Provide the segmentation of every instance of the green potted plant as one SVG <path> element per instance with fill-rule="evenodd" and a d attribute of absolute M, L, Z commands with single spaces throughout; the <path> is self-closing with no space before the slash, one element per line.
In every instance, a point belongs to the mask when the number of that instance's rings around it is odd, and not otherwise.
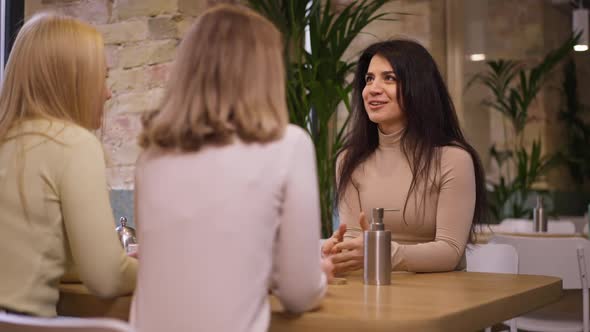
<path fill-rule="evenodd" d="M 370 23 L 379 19 L 383 20 L 386 14 L 378 14 L 377 10 L 389 0 L 370 0 L 350 1 L 339 10 L 334 12 L 331 0 L 313 0 L 308 1 L 294 0 L 247 0 L 250 6 L 271 20 L 283 34 L 285 45 L 285 58 L 287 66 L 287 87 L 290 121 L 307 130 L 315 143 L 321 206 L 322 234 L 325 238 L 332 234 L 335 164 L 336 154 L 341 147 L 348 120 L 348 115 L 341 128 L 336 128 L 334 119 L 339 105 L 343 105 L 350 114 L 350 104 L 349 95 L 353 87 L 346 79 L 356 65 L 356 61 L 346 61 L 341 58 L 355 37 Z M 305 28 L 309 28 L 309 38 L 310 52 L 305 47 Z"/>
<path fill-rule="evenodd" d="M 570 174 L 576 183 L 581 186 L 590 179 L 590 149 L 587 148 L 590 146 L 590 125 L 584 120 L 584 116 L 589 110 L 588 106 L 581 104 L 578 97 L 578 93 L 575 62 L 570 58 L 564 67 L 564 73 L 563 92 L 565 96 L 565 104 L 559 113 L 559 117 L 566 127 L 567 142 L 562 153 L 565 163 L 569 170 Z"/>
<path fill-rule="evenodd" d="M 468 86 L 475 82 L 483 84 L 491 92 L 491 97 L 483 101 L 484 105 L 500 113 L 510 125 L 504 132 L 506 146 L 502 149 L 498 149 L 495 144 L 491 147 L 490 152 L 492 159 L 498 166 L 500 173 L 498 181 L 488 183 L 491 189 L 489 202 L 491 215 L 497 222 L 509 217 L 519 218 L 531 216 L 531 209 L 526 202 L 533 191 L 533 186 L 552 166 L 556 165 L 559 159 L 557 154 L 542 154 L 542 144 L 540 139 L 534 139 L 531 144 L 526 144 L 524 135 L 526 126 L 531 120 L 529 113 L 531 105 L 537 96 L 548 74 L 568 55 L 575 44 L 577 37 L 571 37 L 558 48 L 548 53 L 539 64 L 531 68 L 527 68 L 522 61 L 502 60 L 488 61 L 486 70 L 478 74 L 469 82 Z"/>

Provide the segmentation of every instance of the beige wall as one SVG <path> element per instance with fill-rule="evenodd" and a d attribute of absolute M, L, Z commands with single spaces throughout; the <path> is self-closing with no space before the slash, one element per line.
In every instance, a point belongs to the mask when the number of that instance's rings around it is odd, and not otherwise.
<path fill-rule="evenodd" d="M 487 24 L 485 38 L 485 50 L 488 59 L 505 59 L 520 60 L 531 66 L 537 64 L 549 51 L 558 47 L 566 40 L 571 32 L 571 9 L 566 6 L 557 7 L 546 1 L 540 0 L 524 0 L 520 1 L 502 0 L 487 0 Z M 473 85 L 463 96 L 466 135 L 474 144 L 482 156 L 489 176 L 495 178 L 498 171 L 489 159 L 488 150 L 492 144 L 502 147 L 505 143 L 505 129 L 508 125 L 498 113 L 481 105 L 481 100 L 487 96 L 489 92 L 481 86 Z M 563 104 L 562 84 L 563 74 L 559 67 L 546 82 L 529 112 L 531 119 L 525 130 L 525 138 L 529 143 L 534 139 L 541 138 L 545 152 L 552 153 L 560 150 L 565 142 L 564 129 L 556 115 Z M 571 181 L 566 168 L 558 168 L 537 185 L 541 188 L 572 190 Z M 587 60 L 588 53 L 573 53 L 577 63 L 580 94 L 582 101 L 590 99 L 583 92 L 590 82 L 585 72 L 590 71 L 590 64 Z M 464 81 L 468 81 L 478 72 L 485 69 L 484 62 L 473 62 L 465 60 L 464 65 Z"/>
<path fill-rule="evenodd" d="M 445 8 L 443 0 L 398 0 L 389 2 L 383 6 L 379 13 L 385 13 L 387 19 L 392 19 L 395 21 L 387 21 L 381 20 L 374 22 L 367 27 L 364 34 L 359 35 L 353 42 L 350 48 L 345 54 L 345 58 L 354 58 L 366 47 L 375 42 L 393 38 L 408 38 L 416 40 L 421 43 L 430 51 L 437 62 L 444 75 L 446 66 L 445 31 Z"/>
<path fill-rule="evenodd" d="M 533 64 L 544 54 L 543 31 L 543 14 L 544 0 L 525 0 L 521 1 L 499 0 L 473 0 L 488 4 L 483 17 L 486 21 L 484 41 L 484 50 L 488 60 L 504 59 L 523 60 Z M 494 178 L 498 175 L 497 170 L 489 157 L 489 148 L 494 144 L 501 149 L 506 142 L 505 137 L 510 134 L 509 125 L 497 112 L 487 108 L 481 104 L 483 99 L 489 97 L 489 91 L 481 85 L 475 84 L 465 91 L 463 95 L 464 121 L 465 134 L 479 152 L 489 175 Z M 465 84 L 470 81 L 475 74 L 486 69 L 485 62 L 471 62 L 466 57 L 463 63 L 464 80 Z M 541 131 L 533 124 L 528 126 L 528 134 L 532 137 L 537 137 Z M 467 49 L 470 42 L 467 38 L 464 42 Z M 459 0 L 463 1 L 474 1 L 472 0 Z"/>

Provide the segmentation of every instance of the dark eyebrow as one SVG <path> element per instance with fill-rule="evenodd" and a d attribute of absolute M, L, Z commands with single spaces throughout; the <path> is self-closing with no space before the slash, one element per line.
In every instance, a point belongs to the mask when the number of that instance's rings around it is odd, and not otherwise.
<path fill-rule="evenodd" d="M 386 75 L 391 74 L 395 75 L 395 72 L 393 71 L 385 71 L 380 73 L 383 75 Z M 371 72 L 367 72 L 365 75 L 365 76 L 370 75 L 375 75 Z"/>

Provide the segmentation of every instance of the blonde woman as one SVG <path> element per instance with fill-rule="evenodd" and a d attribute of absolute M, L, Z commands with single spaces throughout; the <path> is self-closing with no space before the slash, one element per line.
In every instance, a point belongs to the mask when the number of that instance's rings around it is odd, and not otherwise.
<path fill-rule="evenodd" d="M 145 149 L 136 167 L 137 214 L 141 261 L 137 292 L 137 326 L 140 331 L 265 331 L 269 326 L 270 312 L 267 298 L 269 288 L 289 311 L 300 312 L 313 308 L 324 294 L 326 282 L 319 255 L 319 206 L 313 144 L 304 130 L 288 124 L 284 71 L 280 33 L 269 21 L 248 9 L 229 5 L 219 5 L 204 13 L 187 33 L 178 50 L 175 66 L 161 108 L 146 117 L 140 143 Z M 322 265 L 328 275 L 332 272 L 328 261 Z"/>
<path fill-rule="evenodd" d="M 102 37 L 94 28 L 75 19 L 49 14 L 40 14 L 30 19 L 22 28 L 17 37 L 7 65 L 0 96 L 0 267 L 0 311 L 4 311 L 39 316 L 56 316 L 56 304 L 59 296 L 58 285 L 67 268 L 74 265 L 81 279 L 91 292 L 106 297 L 133 292 L 138 261 L 126 256 L 114 230 L 114 222 L 106 185 L 104 156 L 101 143 L 90 131 L 99 128 L 102 121 L 104 103 L 111 95 L 105 84 L 106 68 Z"/>

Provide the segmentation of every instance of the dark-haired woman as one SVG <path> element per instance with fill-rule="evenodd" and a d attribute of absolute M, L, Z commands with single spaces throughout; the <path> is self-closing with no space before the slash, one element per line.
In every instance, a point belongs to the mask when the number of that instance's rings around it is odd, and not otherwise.
<path fill-rule="evenodd" d="M 475 224 L 482 223 L 485 216 L 485 198 L 484 175 L 478 155 L 462 134 L 449 93 L 432 57 L 424 47 L 415 42 L 407 40 L 392 40 L 371 45 L 361 55 L 354 80 L 352 127 L 337 162 L 337 181 L 338 207 L 341 226 L 323 246 L 323 255 L 332 255 L 336 273 L 363 268 L 363 232 L 372 208 L 399 208 L 401 212 L 385 212 L 384 223 L 392 233 L 392 252 L 391 257 L 393 270 L 420 272 L 456 271 L 465 267 L 464 247 L 472 238 Z"/>

